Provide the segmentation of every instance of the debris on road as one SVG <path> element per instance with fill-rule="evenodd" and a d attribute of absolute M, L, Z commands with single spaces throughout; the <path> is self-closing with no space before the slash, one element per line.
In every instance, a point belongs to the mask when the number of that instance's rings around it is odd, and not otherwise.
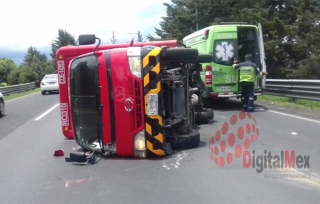
<path fill-rule="evenodd" d="M 92 165 L 96 163 L 96 155 L 93 153 L 86 153 L 84 152 L 80 153 L 76 152 L 78 153 L 70 153 L 70 158 L 67 158 L 66 156 L 65 161 L 68 162 L 72 162 L 74 164 L 80 164 L 84 165 L 88 164 Z"/>
<path fill-rule="evenodd" d="M 53 155 L 58 157 L 59 156 L 64 156 L 64 153 L 62 149 L 58 149 L 60 150 L 55 150 L 53 154 Z"/>

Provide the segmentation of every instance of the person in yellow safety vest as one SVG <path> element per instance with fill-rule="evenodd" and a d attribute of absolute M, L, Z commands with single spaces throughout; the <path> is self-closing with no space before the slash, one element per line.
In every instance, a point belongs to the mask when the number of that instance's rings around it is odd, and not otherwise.
<path fill-rule="evenodd" d="M 269 74 L 266 72 L 261 72 L 260 70 L 256 64 L 252 62 L 252 55 L 250 54 L 246 54 L 245 57 L 245 62 L 240 63 L 239 64 L 237 59 L 235 57 L 233 67 L 238 71 L 240 76 L 239 85 L 241 88 L 241 101 L 243 106 L 243 110 L 247 112 L 253 112 L 254 110 L 254 86 L 256 79 L 256 77 L 262 77 L 263 75 L 267 76 Z"/>

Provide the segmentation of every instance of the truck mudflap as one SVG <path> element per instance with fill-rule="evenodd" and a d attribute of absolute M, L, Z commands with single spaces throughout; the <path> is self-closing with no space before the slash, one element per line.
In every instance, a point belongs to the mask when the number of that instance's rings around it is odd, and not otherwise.
<path fill-rule="evenodd" d="M 164 133 L 163 128 L 163 119 L 161 115 L 163 111 L 163 107 L 161 103 L 162 99 L 161 75 L 160 68 L 160 57 L 162 49 L 159 47 L 147 46 L 142 48 L 142 71 L 143 87 L 145 118 L 145 135 L 146 143 L 147 157 L 162 156 L 169 155 L 172 151 L 170 144 L 166 142 Z"/>

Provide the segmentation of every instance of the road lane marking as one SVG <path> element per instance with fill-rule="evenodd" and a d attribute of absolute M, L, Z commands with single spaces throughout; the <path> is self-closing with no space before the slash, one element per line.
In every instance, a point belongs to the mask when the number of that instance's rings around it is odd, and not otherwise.
<path fill-rule="evenodd" d="M 226 118 L 227 118 L 227 117 L 220 115 L 216 115 L 217 117 Z"/>
<path fill-rule="evenodd" d="M 270 110 L 268 111 L 270 112 L 286 116 L 299 119 L 311 122 L 318 123 L 320 124 L 320 121 L 318 120 L 316 120 L 308 118 L 298 116 L 284 113 L 276 111 Z"/>
<path fill-rule="evenodd" d="M 40 120 L 42 118 L 54 109 L 61 104 L 58 104 L 60 103 L 57 104 L 45 112 L 41 115 L 35 119 L 35 121 Z"/>

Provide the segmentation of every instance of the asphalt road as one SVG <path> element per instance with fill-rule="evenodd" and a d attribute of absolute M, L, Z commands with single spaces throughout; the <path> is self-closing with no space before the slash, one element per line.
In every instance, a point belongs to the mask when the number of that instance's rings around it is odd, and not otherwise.
<path fill-rule="evenodd" d="M 61 132 L 58 107 L 54 109 L 39 120 L 35 119 L 58 102 L 58 95 L 41 96 L 37 94 L 10 102 L 7 106 L 7 116 L 1 119 L 0 159 L 1 163 L 0 174 L 0 203 L 220 203 L 319 203 L 320 197 L 320 145 L 319 131 L 320 117 L 316 114 L 302 113 L 287 109 L 277 109 L 257 106 L 257 112 L 250 115 L 239 115 L 239 104 L 235 102 L 219 102 L 215 104 L 215 123 L 208 125 L 202 125 L 201 132 L 202 139 L 200 146 L 194 149 L 174 152 L 170 157 L 150 160 L 118 158 L 103 159 L 93 166 L 84 166 L 74 165 L 65 162 L 64 157 L 54 157 L 52 154 L 55 149 L 64 149 L 66 156 L 77 145 L 71 140 L 65 140 Z M 281 151 L 294 151 L 296 157 L 305 159 L 306 168 L 300 168 L 283 169 L 269 168 L 269 161 L 261 173 L 258 166 L 263 157 L 259 159 L 258 155 L 264 155 L 265 149 L 274 156 L 281 155 Z M 255 154 L 255 169 L 248 163 L 248 151 Z M 14 118 L 19 121 L 15 123 L 5 121 Z M 299 175 L 307 176 L 305 178 L 290 178 Z M 234 133 L 235 139 L 229 139 L 230 133 Z M 270 161 L 274 165 L 276 156 Z M 244 133 L 238 132 L 244 126 Z M 225 146 L 221 145 L 221 141 L 226 141 Z M 243 162 L 243 154 L 247 159 Z M 244 142 L 248 137 L 250 142 Z M 245 127 L 250 123 L 250 128 Z M 7 126 L 14 124 L 12 128 Z"/>
<path fill-rule="evenodd" d="M 31 119 L 44 112 L 50 107 L 55 105 L 59 103 L 59 95 L 56 93 L 43 95 L 39 92 L 40 93 L 35 93 L 31 95 L 16 99 L 11 100 L 5 102 L 5 116 L 0 118 L 0 140 L 2 139 L 15 130 Z"/>

